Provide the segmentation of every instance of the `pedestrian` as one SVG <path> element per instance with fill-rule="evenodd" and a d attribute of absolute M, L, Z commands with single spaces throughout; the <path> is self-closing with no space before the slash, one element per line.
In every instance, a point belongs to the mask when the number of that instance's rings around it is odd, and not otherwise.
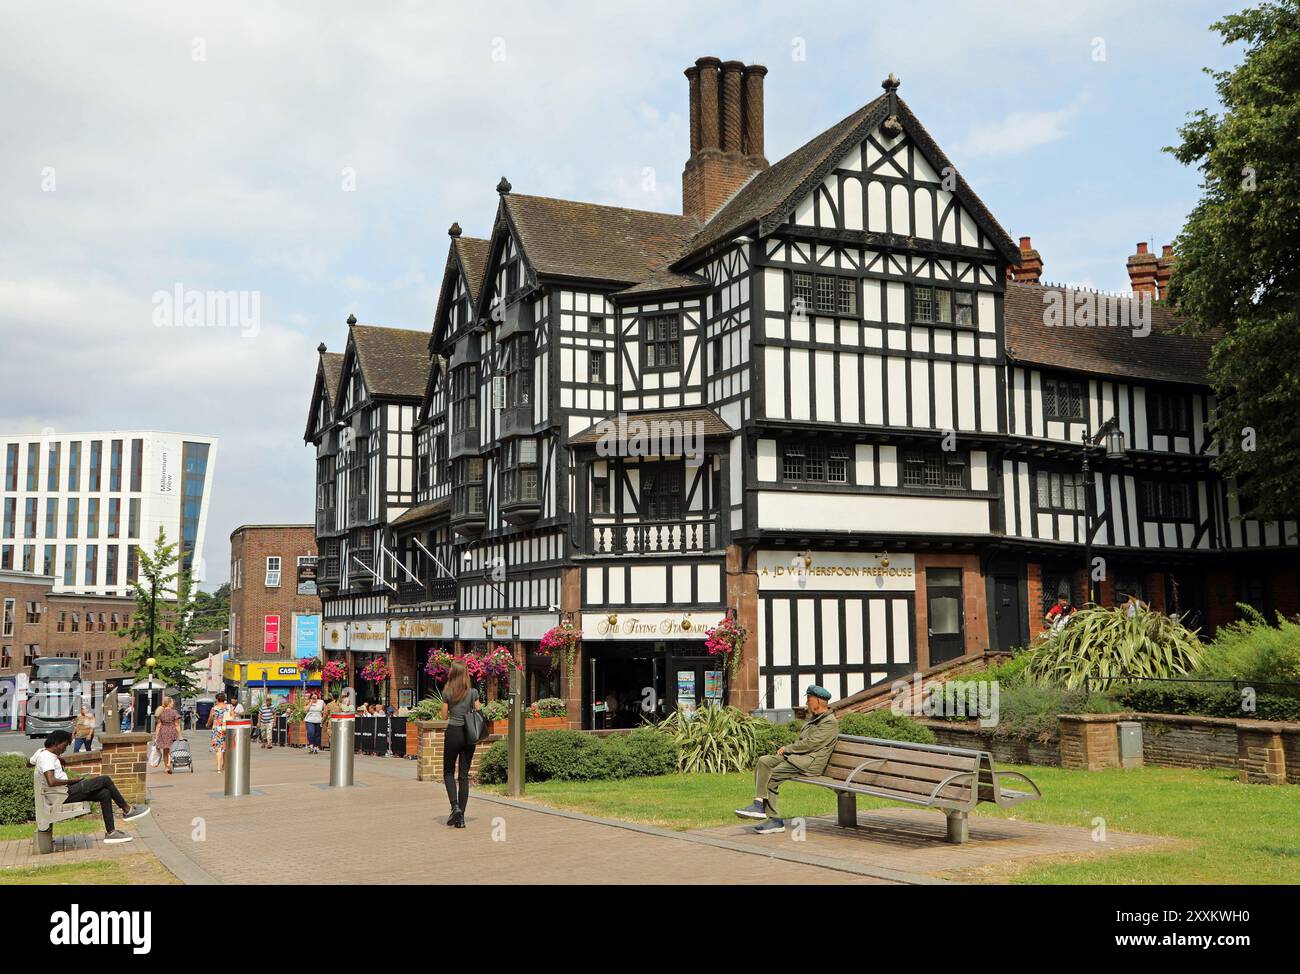
<path fill-rule="evenodd" d="M 321 740 L 321 727 L 324 717 L 325 706 L 319 695 L 313 692 L 310 697 L 304 719 L 306 726 L 309 753 L 319 753 Z"/>
<path fill-rule="evenodd" d="M 265 749 L 271 749 L 273 745 L 272 738 L 276 714 L 270 694 L 266 693 L 263 697 L 258 713 L 259 734 L 261 741 L 261 746 Z"/>
<path fill-rule="evenodd" d="M 1044 619 L 1050 631 L 1054 634 L 1063 629 L 1076 610 L 1072 605 L 1068 594 L 1063 593 L 1057 596 L 1056 603 L 1049 608 Z"/>
<path fill-rule="evenodd" d="M 96 724 L 95 716 L 88 705 L 83 704 L 76 722 L 73 749 L 74 753 L 84 750 L 88 752 L 92 750 Z"/>
<path fill-rule="evenodd" d="M 156 723 L 156 728 L 154 736 L 154 745 L 161 753 L 162 766 L 167 774 L 172 774 L 171 749 L 180 735 L 178 730 L 180 714 L 175 707 L 173 697 L 164 697 L 160 711 L 155 715 Z"/>
<path fill-rule="evenodd" d="M 341 707 L 336 694 L 330 694 L 327 698 L 323 714 L 324 719 L 322 723 L 322 741 L 324 747 L 329 748 L 332 734 L 332 717 L 336 714 L 341 712 Z"/>
<path fill-rule="evenodd" d="M 225 693 L 217 693 L 216 701 L 209 714 L 207 724 L 212 730 L 210 741 L 210 748 L 216 756 L 216 769 L 218 773 L 224 770 L 224 761 L 227 744 L 226 732 L 226 722 L 232 715 Z"/>
<path fill-rule="evenodd" d="M 88 802 L 100 804 L 105 831 L 105 844 L 114 844 L 132 841 L 134 837 L 116 829 L 113 811 L 114 804 L 123 811 L 124 820 L 131 821 L 150 814 L 150 809 L 144 805 L 128 805 L 109 775 L 101 775 L 70 779 L 64 766 L 62 756 L 72 740 L 72 734 L 59 729 L 46 737 L 44 744 L 29 760 L 44 776 L 48 787 L 67 789 L 64 802 Z"/>
<path fill-rule="evenodd" d="M 838 740 L 838 721 L 829 710 L 830 692 L 816 684 L 806 687 L 806 705 L 809 716 L 797 740 L 792 744 L 779 748 L 777 753 L 760 756 L 755 765 L 755 798 L 752 804 L 734 812 L 738 817 L 765 820 L 751 830 L 758 834 L 782 833 L 786 829 L 777 806 L 779 787 L 783 781 L 802 776 L 816 776 L 823 773 Z"/>
<path fill-rule="evenodd" d="M 458 828 L 465 828 L 464 814 L 469 795 L 469 774 L 476 743 L 468 738 L 464 716 L 472 709 L 479 710 L 483 706 L 477 690 L 471 687 L 467 667 L 462 659 L 457 658 L 451 664 L 444 692 L 440 717 L 448 722 L 445 734 L 443 757 L 443 770 L 444 782 L 452 813 L 445 824 Z"/>
<path fill-rule="evenodd" d="M 121 709 L 120 716 L 120 731 L 125 734 L 131 730 L 133 717 L 133 703 L 128 701 L 127 705 Z"/>

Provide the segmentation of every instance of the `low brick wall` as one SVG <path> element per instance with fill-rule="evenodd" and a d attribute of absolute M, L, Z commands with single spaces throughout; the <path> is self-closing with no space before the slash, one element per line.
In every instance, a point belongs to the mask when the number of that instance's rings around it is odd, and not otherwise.
<path fill-rule="evenodd" d="M 70 771 L 79 776 L 109 775 L 129 804 L 145 803 L 148 750 L 151 734 L 141 732 L 131 733 L 99 734 L 98 739 L 103 747 L 100 751 L 65 753 L 63 758 Z"/>
<path fill-rule="evenodd" d="M 1059 740 L 1054 739 L 1042 741 L 996 735 L 991 728 L 982 728 L 974 724 L 965 724 L 946 721 L 922 719 L 920 722 L 934 733 L 938 743 L 942 745 L 989 751 L 998 763 L 1028 764 L 1058 767 L 1061 763 Z"/>
<path fill-rule="evenodd" d="M 443 758 L 445 734 L 448 725 L 446 721 L 420 721 L 415 723 L 419 733 L 419 742 L 416 754 L 417 764 L 417 780 L 443 782 Z M 493 742 L 504 739 L 504 735 L 490 735 L 477 744 L 471 764 L 470 773 L 471 780 L 477 781 L 479 763 L 482 756 Z M 412 726 L 408 721 L 408 736 Z"/>
<path fill-rule="evenodd" d="M 1143 723 L 1143 755 L 1145 764 L 1166 767 L 1209 768 L 1225 768 L 1234 769 L 1238 767 L 1238 719 L 1182 715 L 1137 713 L 1128 717 Z"/>

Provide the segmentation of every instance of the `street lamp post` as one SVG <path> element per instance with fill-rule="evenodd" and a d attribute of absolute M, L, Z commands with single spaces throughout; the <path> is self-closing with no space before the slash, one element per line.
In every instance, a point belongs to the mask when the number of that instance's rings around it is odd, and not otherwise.
<path fill-rule="evenodd" d="M 1082 487 L 1084 491 L 1085 533 L 1085 574 L 1087 589 L 1087 603 L 1097 604 L 1099 594 L 1094 589 L 1092 563 L 1093 514 L 1093 488 L 1090 463 L 1092 451 L 1104 445 L 1104 453 L 1107 460 L 1120 460 L 1126 455 L 1125 436 L 1113 415 L 1093 434 L 1086 425 L 1082 438 Z"/>
<path fill-rule="evenodd" d="M 153 711 L 152 707 L 153 669 L 156 665 L 156 659 L 151 655 L 146 661 L 146 665 L 148 669 L 147 694 L 147 713 L 146 732 L 152 732 L 152 717 Z"/>

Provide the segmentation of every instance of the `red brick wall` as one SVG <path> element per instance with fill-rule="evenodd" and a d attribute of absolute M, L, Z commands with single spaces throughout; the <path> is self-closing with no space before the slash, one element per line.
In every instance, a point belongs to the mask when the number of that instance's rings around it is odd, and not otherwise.
<path fill-rule="evenodd" d="M 238 626 L 231 626 L 231 639 L 239 638 L 235 656 L 242 661 L 293 661 L 293 613 L 321 613 L 321 603 L 316 595 L 297 595 L 296 561 L 298 556 L 317 554 L 314 526 L 308 525 L 265 526 L 252 525 L 239 528 L 231 536 L 231 564 L 242 560 L 242 584 L 231 591 L 231 614 L 239 618 Z M 280 615 L 279 654 L 264 653 L 264 624 L 266 615 Z M 279 556 L 281 560 L 281 576 L 279 588 L 265 587 L 267 556 Z"/>
<path fill-rule="evenodd" d="M 966 655 L 982 654 L 989 649 L 989 635 L 987 615 L 987 590 L 977 554 L 930 554 L 918 553 L 915 557 L 916 568 L 915 629 L 916 663 L 918 670 L 930 667 L 928 636 L 928 607 L 926 581 L 926 570 L 932 568 L 959 568 L 962 572 L 963 625 Z"/>
<path fill-rule="evenodd" d="M 0 575 L 0 607 L 5 599 L 14 598 L 14 629 L 12 637 L 0 637 L 0 674 L 13 674 L 23 670 L 24 650 L 29 645 L 38 646 L 40 656 L 74 656 L 82 659 L 84 678 L 95 680 L 123 676 L 119 664 L 129 645 L 127 640 L 115 634 L 124 627 L 137 606 L 132 598 L 54 594 L 50 583 L 43 577 L 16 578 L 11 575 Z M 27 623 L 28 602 L 35 602 L 39 607 L 39 622 Z M 78 633 L 71 632 L 72 612 L 78 615 Z M 61 612 L 64 618 L 64 632 L 57 631 Z M 104 630 L 99 630 L 99 617 L 104 616 Z M 8 665 L 5 665 L 4 649 L 8 649 Z M 99 667 L 101 651 L 104 665 Z"/>

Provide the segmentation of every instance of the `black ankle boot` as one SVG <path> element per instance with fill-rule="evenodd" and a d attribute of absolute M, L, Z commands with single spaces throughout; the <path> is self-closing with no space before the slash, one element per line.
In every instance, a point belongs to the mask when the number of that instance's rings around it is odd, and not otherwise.
<path fill-rule="evenodd" d="M 464 813 L 458 810 L 455 815 L 454 827 L 460 829 L 466 828 Z"/>
<path fill-rule="evenodd" d="M 446 822 L 446 826 L 454 826 L 461 813 L 459 808 L 457 805 L 453 804 L 451 808 L 451 813 Z"/>

